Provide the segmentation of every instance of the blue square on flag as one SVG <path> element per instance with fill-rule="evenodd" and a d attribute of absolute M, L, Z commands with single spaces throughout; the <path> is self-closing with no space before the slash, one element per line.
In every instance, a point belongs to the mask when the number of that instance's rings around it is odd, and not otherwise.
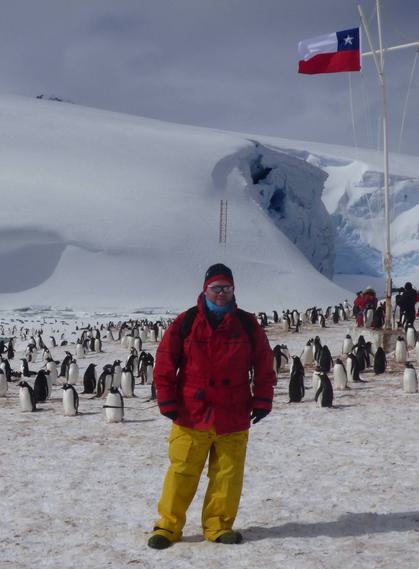
<path fill-rule="evenodd" d="M 359 43 L 359 28 L 355 28 L 353 29 L 345 30 L 336 32 L 337 39 L 338 45 L 338 51 L 349 50 L 360 50 Z"/>

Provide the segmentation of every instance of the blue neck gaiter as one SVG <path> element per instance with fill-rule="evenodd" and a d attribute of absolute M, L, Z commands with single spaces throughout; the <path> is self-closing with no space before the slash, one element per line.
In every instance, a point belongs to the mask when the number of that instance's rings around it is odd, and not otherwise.
<path fill-rule="evenodd" d="M 234 309 L 234 303 L 233 301 L 223 306 L 219 306 L 215 304 L 211 301 L 204 295 L 205 304 L 206 308 L 210 311 L 211 315 L 215 317 L 216 319 L 221 321 L 227 313 L 232 313 Z"/>

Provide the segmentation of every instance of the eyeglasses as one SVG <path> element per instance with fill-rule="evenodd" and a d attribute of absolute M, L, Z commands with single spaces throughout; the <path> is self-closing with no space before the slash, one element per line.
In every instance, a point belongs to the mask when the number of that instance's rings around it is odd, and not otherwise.
<path fill-rule="evenodd" d="M 229 293 L 233 291 L 234 287 L 233 285 L 216 285 L 214 286 L 207 286 L 209 287 L 207 288 L 211 290 L 211 292 L 218 294 L 222 292 L 227 293 Z"/>

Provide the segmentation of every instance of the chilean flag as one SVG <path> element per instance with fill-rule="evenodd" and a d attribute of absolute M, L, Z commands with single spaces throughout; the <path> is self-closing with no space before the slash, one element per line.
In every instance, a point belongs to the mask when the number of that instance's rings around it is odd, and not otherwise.
<path fill-rule="evenodd" d="M 361 71 L 360 56 L 360 32 L 359 28 L 353 28 L 316 37 L 300 41 L 298 45 L 299 65 L 298 73 L 306 74 L 315 74 L 357 71 Z"/>

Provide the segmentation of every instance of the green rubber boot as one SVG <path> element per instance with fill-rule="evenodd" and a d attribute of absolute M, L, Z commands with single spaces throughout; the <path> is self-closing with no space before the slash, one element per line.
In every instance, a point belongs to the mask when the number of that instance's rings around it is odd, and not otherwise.
<path fill-rule="evenodd" d="M 242 542 L 243 538 L 242 534 L 241 533 L 237 531 L 232 530 L 226 532 L 217 538 L 216 541 L 217 543 L 228 544 L 238 544 Z"/>
<path fill-rule="evenodd" d="M 160 550 L 168 548 L 171 544 L 171 541 L 167 538 L 163 536 L 158 534 L 154 534 L 149 538 L 148 542 L 148 546 L 152 548 Z"/>

